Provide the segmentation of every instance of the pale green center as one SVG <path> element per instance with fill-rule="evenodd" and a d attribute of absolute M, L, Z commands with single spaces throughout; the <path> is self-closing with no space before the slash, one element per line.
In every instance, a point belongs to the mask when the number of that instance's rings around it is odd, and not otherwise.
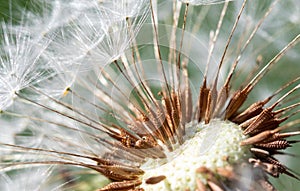
<path fill-rule="evenodd" d="M 196 186 L 196 179 L 201 179 L 205 184 L 205 178 L 201 174 L 196 173 L 196 169 L 204 166 L 213 171 L 220 167 L 225 167 L 245 160 L 249 154 L 249 148 L 240 146 L 241 141 L 247 137 L 242 134 L 242 131 L 238 125 L 228 121 L 212 120 L 209 124 L 205 125 L 202 123 L 196 125 L 192 123 L 187 126 L 187 134 L 185 138 L 185 143 L 177 148 L 176 150 L 167 154 L 167 159 L 152 159 L 146 162 L 142 167 L 146 172 L 142 179 L 145 180 L 152 177 L 163 175 L 167 178 L 155 185 L 148 185 L 143 183 L 142 187 L 147 191 L 155 190 L 168 191 L 181 191 L 186 189 L 195 190 Z"/>

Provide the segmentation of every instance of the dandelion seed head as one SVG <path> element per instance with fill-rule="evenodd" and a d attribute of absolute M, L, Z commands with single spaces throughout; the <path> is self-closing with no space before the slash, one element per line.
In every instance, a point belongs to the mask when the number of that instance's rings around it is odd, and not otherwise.
<path fill-rule="evenodd" d="M 88 69 L 96 65 L 102 67 L 118 59 L 130 46 L 131 41 L 137 34 L 147 15 L 147 3 L 144 1 L 138 2 L 134 2 L 134 4 L 142 4 L 142 8 L 136 8 L 130 7 L 130 9 L 135 11 L 140 14 L 128 17 L 123 17 L 119 15 L 121 10 L 124 11 L 123 6 L 127 6 L 128 1 L 104 1 L 106 2 L 93 3 L 86 12 L 82 12 L 72 19 L 62 27 L 58 27 L 54 28 L 52 33 L 55 37 L 49 47 L 49 54 L 67 65 L 66 68 L 70 65 L 81 65 L 80 70 Z M 116 6 L 121 6 L 120 11 Z M 128 18 L 130 18 L 130 23 L 128 22 Z"/>
<path fill-rule="evenodd" d="M 47 45 L 47 43 L 43 44 L 39 44 L 32 40 L 28 34 L 14 31 L 14 30 L 2 23 L 2 36 L 3 40 L 1 43 L 1 52 L 2 56 L 0 62 L 0 69 L 1 77 L 0 81 L 1 87 L 1 101 L 2 109 L 9 107 L 12 104 L 15 97 L 15 93 L 20 91 L 25 88 L 38 82 L 43 80 L 43 77 L 47 78 L 47 65 L 41 65 L 41 54 L 43 50 Z M 16 32 L 16 36 L 14 35 Z"/>
<path fill-rule="evenodd" d="M 41 91 L 50 96 L 60 96 L 64 93 L 65 88 L 71 86 L 76 75 L 76 70 L 71 70 L 65 66 L 45 52 L 51 42 L 51 38 L 42 39 L 33 37 L 31 32 L 24 30 L 18 30 L 20 29 L 10 25 L 8 26 L 3 23 L 1 28 L 3 32 L 2 34 L 1 49 L 0 72 L 1 76 L 0 78 L 1 90 L 1 109 L 4 110 L 11 106 L 18 97 L 17 94 L 20 94 L 35 97 L 35 99 L 42 99 L 45 97 L 35 91 Z"/>
<path fill-rule="evenodd" d="M 196 132 L 191 133 L 187 132 L 186 142 L 170 154 L 167 153 L 167 158 L 159 162 L 159 160 L 148 160 L 142 167 L 145 171 L 144 179 L 161 175 L 167 177 L 159 183 L 154 185 L 144 185 L 145 190 L 182 190 L 189 189 L 194 190 L 197 188 L 196 183 L 196 179 L 200 179 L 201 181 L 205 181 L 205 177 L 199 173 L 196 172 L 198 168 L 205 166 L 215 172 L 219 166 L 223 168 L 245 160 L 251 155 L 249 152 L 247 147 L 243 147 L 239 144 L 241 140 L 246 139 L 242 132 L 236 124 L 230 122 L 215 120 L 208 125 L 200 124 L 196 125 Z M 194 125 L 192 121 L 191 124 L 187 126 L 188 131 L 195 128 L 195 127 L 189 127 Z"/>
<path fill-rule="evenodd" d="M 275 190 L 274 186 L 269 182 L 269 176 L 277 178 L 283 173 L 298 180 L 298 176 L 277 157 L 285 149 L 298 141 L 287 139 L 300 133 L 294 129 L 300 124 L 293 117 L 299 113 L 299 99 L 293 100 L 299 93 L 299 78 L 294 80 L 274 91 L 271 87 L 261 93 L 255 87 L 278 62 L 292 48 L 299 42 L 300 35 L 291 34 L 291 38 L 272 49 L 273 42 L 277 37 L 273 30 L 263 25 L 272 6 L 271 1 L 261 3 L 250 1 L 238 2 L 218 1 L 143 1 L 119 0 L 107 1 L 99 0 L 89 3 L 85 1 L 73 0 L 70 7 L 64 2 L 53 3 L 45 15 L 41 14 L 41 22 L 46 18 L 58 18 L 66 14 L 65 21 L 43 24 L 42 29 L 32 32 L 25 22 L 24 27 L 13 27 L 16 31 L 11 35 L 4 35 L 1 58 L 4 73 L 0 75 L 4 87 L 7 81 L 11 87 L 5 89 L 3 94 L 11 100 L 17 99 L 25 105 L 15 104 L 16 108 L 4 109 L 3 114 L 31 121 L 23 130 L 14 137 L 0 142 L 0 149 L 6 154 L 0 164 L 0 172 L 6 173 L 12 171 L 20 172 L 28 167 L 56 165 L 69 170 L 66 174 L 63 170 L 49 177 L 58 177 L 62 188 L 67 190 L 83 181 L 75 179 L 82 175 L 76 170 L 81 168 L 84 185 L 90 184 L 89 171 L 110 181 L 96 184 L 98 191 L 117 190 L 227 190 Z M 160 12 L 160 3 L 173 13 Z M 19 76 L 23 76 L 22 82 L 28 80 L 25 84 L 19 82 Z M 67 13 L 74 9 L 74 13 L 68 17 Z M 12 55 L 17 55 L 18 59 L 9 59 Z M 25 73 L 17 67 L 25 67 Z M 226 3 L 218 5 L 208 5 L 222 2 Z M 255 101 L 247 99 L 253 95 Z M 19 177 L 12 177 L 15 181 L 19 181 Z M 82 2 L 88 5 L 80 8 Z M 166 19 L 161 15 L 169 15 Z"/>

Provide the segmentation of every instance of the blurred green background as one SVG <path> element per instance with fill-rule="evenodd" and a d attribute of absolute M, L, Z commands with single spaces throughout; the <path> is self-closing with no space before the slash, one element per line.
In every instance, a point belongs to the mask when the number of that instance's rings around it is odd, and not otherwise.
<path fill-rule="evenodd" d="M 297 45 L 292 52 L 287 54 L 280 62 L 280 64 L 275 65 L 270 73 L 267 78 L 263 79 L 261 83 L 255 88 L 260 91 L 263 96 L 264 92 L 264 89 L 270 89 L 274 90 L 282 85 L 290 79 L 300 75 L 300 65 L 299 60 L 300 46 Z M 23 14 L 25 10 L 29 10 L 38 13 L 42 5 L 39 4 L 38 1 L 30 0 L 0 0 L 0 20 L 6 22 L 19 23 L 22 19 Z M 295 146 L 291 148 L 286 151 L 288 153 L 292 153 L 296 156 L 287 158 L 282 156 L 282 160 L 289 162 L 288 167 L 298 175 L 300 174 L 300 144 L 296 144 Z M 278 179 L 280 180 L 271 178 L 274 184 L 278 186 L 279 190 L 297 190 L 300 186 L 300 182 L 285 175 L 283 175 Z M 82 191 L 83 190 L 95 189 L 98 180 L 93 178 L 86 181 L 92 184 L 94 184 L 93 188 L 87 188 L 87 185 L 83 185 Z M 274 45 L 273 49 L 269 49 L 264 51 L 269 51 L 271 56 L 273 56 L 273 53 L 279 51 Z M 299 34 L 300 30 L 300 25 L 297 26 L 299 27 L 290 32 Z M 210 19 L 214 20 L 214 17 L 208 17 L 205 21 L 205 23 L 211 23 Z M 292 118 L 300 118 L 300 116 L 297 115 Z M 226 19 L 232 20 L 229 15 Z M 250 100 L 255 98 L 250 96 Z M 292 25 L 288 23 L 287 27 Z M 263 54 L 267 57 L 268 57 L 268 54 Z M 295 136 L 293 140 L 297 139 Z M 286 6 L 290 6 L 287 3 Z M 289 30 L 286 30 L 288 34 Z M 298 95 L 300 96 L 299 92 Z"/>

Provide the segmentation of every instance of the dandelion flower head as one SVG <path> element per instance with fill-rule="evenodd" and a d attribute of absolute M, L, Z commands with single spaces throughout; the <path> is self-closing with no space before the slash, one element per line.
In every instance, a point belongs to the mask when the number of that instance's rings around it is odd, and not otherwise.
<path fill-rule="evenodd" d="M 298 157 L 294 148 L 299 141 L 300 71 L 296 63 L 299 59 L 300 17 L 296 0 L 280 1 L 179 0 L 158 1 L 154 0 L 95 0 L 49 1 L 38 0 L 31 9 L 20 11 L 19 19 L 4 19 L 1 24 L 0 61 L 0 119 L 2 132 L 0 136 L 0 190 L 95 190 L 102 191 L 119 190 L 144 191 L 159 190 L 165 191 L 198 190 L 273 190 L 285 188 L 292 189 L 300 178 L 291 161 Z M 285 185 L 282 181 L 284 177 L 292 185 Z"/>

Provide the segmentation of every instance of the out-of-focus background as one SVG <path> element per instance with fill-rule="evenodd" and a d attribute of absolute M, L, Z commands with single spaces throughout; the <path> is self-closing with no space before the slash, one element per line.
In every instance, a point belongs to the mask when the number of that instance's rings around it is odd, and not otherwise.
<path fill-rule="evenodd" d="M 255 50 L 265 46 L 267 41 L 270 44 L 265 48 L 261 48 L 259 54 L 253 54 L 252 62 L 254 63 L 258 55 L 260 55 L 261 62 L 264 63 L 275 55 L 281 49 L 294 37 L 300 33 L 300 9 L 298 0 L 291 0 L 287 1 L 281 0 L 275 7 L 274 12 L 262 27 L 264 29 L 258 32 L 259 37 L 254 39 L 251 50 Z M 254 91 L 259 95 L 250 95 L 249 101 L 254 101 L 260 98 L 263 98 L 275 91 L 281 86 L 291 80 L 300 75 L 300 45 L 298 44 L 282 58 L 280 62 L 274 66 L 265 78 L 257 86 Z M 13 24 L 21 23 L 26 11 L 30 11 L 39 15 L 41 9 L 47 7 L 47 1 L 37 0 L 0 0 L 0 22 L 9 22 Z M 199 14 L 206 10 L 207 12 L 202 25 L 203 29 L 198 33 L 207 33 L 215 27 L 219 17 L 215 15 L 222 7 L 222 5 L 215 5 L 207 10 L 207 6 L 200 7 L 193 10 L 195 14 Z M 300 143 L 283 152 L 290 153 L 296 156 L 286 157 L 279 156 L 295 174 L 300 175 Z M 265 6 L 273 2 L 269 0 L 261 1 L 254 0 L 255 8 L 247 7 L 247 14 L 241 16 L 248 17 L 242 22 L 246 22 L 249 18 L 249 22 L 254 21 L 266 8 Z M 285 175 L 283 175 L 278 179 L 271 178 L 279 190 L 294 190 L 300 187 L 300 182 Z M 159 3 L 161 11 L 159 19 L 164 20 L 170 20 L 169 12 L 172 11 L 167 1 L 160 0 Z M 230 12 L 225 18 L 224 25 L 224 31 L 230 31 L 234 17 L 235 14 Z M 91 184 L 96 184 L 88 189 L 96 188 L 98 183 L 94 180 L 86 180 Z M 188 22 L 190 26 L 193 22 L 197 22 L 196 17 L 192 17 Z M 296 115 L 292 118 L 300 118 L 300 115 Z M 234 9 L 234 6 L 230 4 L 230 8 Z M 248 25 L 244 23 L 244 29 Z M 245 69 L 248 65 L 244 63 Z M 244 53 L 251 55 L 251 52 Z M 293 137 L 294 140 L 300 137 Z M 204 34 L 194 34 L 200 36 Z M 228 29 L 225 28 L 228 23 Z M 222 37 L 222 28 L 220 36 Z M 242 28 L 238 30 L 242 31 Z M 237 10 L 231 11 L 236 12 Z"/>

